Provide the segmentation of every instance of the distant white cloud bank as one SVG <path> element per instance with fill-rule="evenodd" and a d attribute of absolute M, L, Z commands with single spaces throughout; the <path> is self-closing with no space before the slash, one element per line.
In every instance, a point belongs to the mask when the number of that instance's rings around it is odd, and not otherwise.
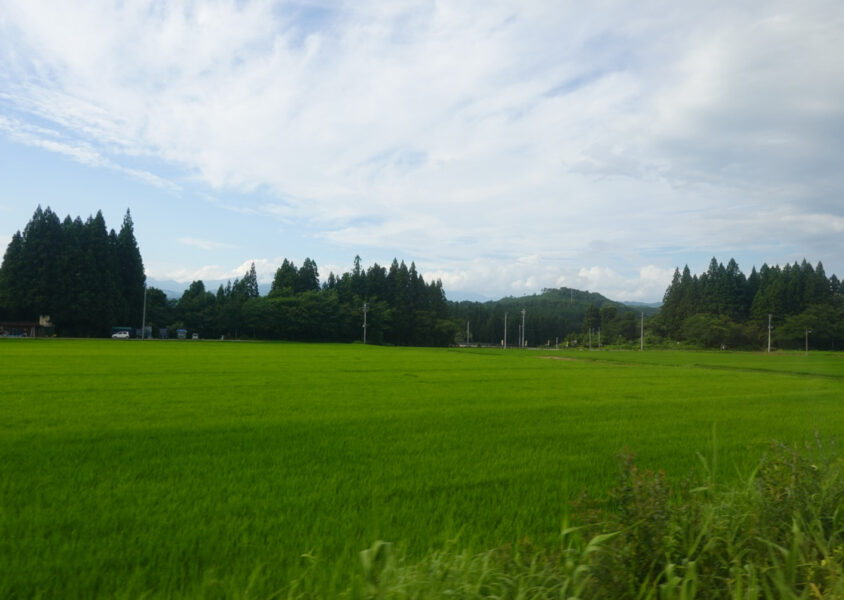
<path fill-rule="evenodd" d="M 844 6 L 840 2 L 656 3 L 479 2 L 437 3 L 222 1 L 218 2 L 130 2 L 4 2 L 0 22 L 0 134 L 16 143 L 60 154 L 83 165 L 116 170 L 175 195 L 237 192 L 231 211 L 298 231 L 324 248 L 321 263 L 335 264 L 358 252 L 386 260 L 396 255 L 415 259 L 425 275 L 444 280 L 445 288 L 494 295 L 526 293 L 557 285 L 582 286 L 623 299 L 660 299 L 675 265 L 705 266 L 708 256 L 735 257 L 743 264 L 800 259 L 824 260 L 829 271 L 844 272 L 844 163 Z M 226 243 L 179 236 L 178 243 L 206 251 L 229 251 L 219 272 L 234 273 L 248 256 L 263 256 L 252 231 L 225 235 Z M 199 262 L 178 269 L 192 276 L 215 269 Z M 269 271 L 275 258 L 256 259 Z"/>

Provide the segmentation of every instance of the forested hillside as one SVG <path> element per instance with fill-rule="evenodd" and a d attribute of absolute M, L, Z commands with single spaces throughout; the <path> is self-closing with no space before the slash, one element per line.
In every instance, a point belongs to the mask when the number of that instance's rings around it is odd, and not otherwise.
<path fill-rule="evenodd" d="M 591 328 L 594 332 L 596 343 L 599 329 L 604 343 L 611 344 L 623 344 L 639 337 L 639 315 L 643 310 L 647 316 L 658 312 L 653 308 L 634 308 L 608 299 L 600 294 L 566 288 L 544 290 L 541 294 L 518 297 L 507 297 L 496 301 L 482 302 L 451 302 L 449 314 L 461 325 L 461 339 L 465 341 L 466 323 L 469 322 L 470 342 L 499 345 L 504 338 L 504 318 L 506 312 L 508 345 L 518 346 L 519 328 L 522 322 L 521 310 L 525 310 L 525 339 L 528 345 L 553 345 L 558 338 L 573 343 L 577 340 L 582 341 Z"/>
<path fill-rule="evenodd" d="M 803 348 L 808 334 L 811 347 L 844 349 L 844 300 L 840 281 L 836 275 L 827 276 L 820 262 L 814 267 L 805 260 L 798 264 L 771 267 L 764 263 L 758 272 L 754 266 L 748 276 L 744 275 L 735 260 L 731 259 L 726 266 L 713 258 L 706 272 L 699 275 L 692 275 L 687 265 L 682 272 L 676 269 L 671 283 L 665 293 L 662 309 L 653 324 L 658 332 L 671 339 L 688 341 L 709 347 L 763 346 L 768 336 L 768 315 L 771 315 L 772 339 L 776 347 Z"/>

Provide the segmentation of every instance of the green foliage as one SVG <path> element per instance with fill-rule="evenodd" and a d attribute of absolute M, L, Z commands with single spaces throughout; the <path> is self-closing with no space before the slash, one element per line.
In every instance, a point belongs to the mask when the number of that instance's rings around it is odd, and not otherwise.
<path fill-rule="evenodd" d="M 368 342 L 381 344 L 445 346 L 452 342 L 457 328 L 450 316 L 440 281 L 426 283 L 415 267 L 395 260 L 388 271 L 377 264 L 364 271 L 357 256 L 352 272 L 337 276 L 331 272 L 321 288 L 316 261 L 306 258 L 300 268 L 286 258 L 275 275 L 268 298 L 260 298 L 255 264 L 241 278 L 220 286 L 215 295 L 200 281 L 193 282 L 177 301 L 168 301 L 158 289 L 148 292 L 149 324 L 155 329 L 185 328 L 203 338 L 239 338 L 354 342 L 362 338 L 362 304 L 367 303 L 371 310 L 367 333 Z M 23 232 L 14 233 L 0 267 L 0 315 L 1 319 L 36 321 L 40 315 L 50 315 L 59 336 L 102 337 L 109 335 L 114 325 L 139 326 L 143 313 L 145 273 L 128 209 L 119 233 L 108 230 L 100 212 L 83 223 L 80 219 L 60 221 L 51 210 L 38 208 Z"/>
<path fill-rule="evenodd" d="M 687 318 L 683 321 L 680 338 L 704 348 L 732 348 L 748 346 L 751 342 L 752 333 L 746 330 L 744 326 L 734 322 L 727 315 L 714 315 L 702 313 L 698 313 Z"/>
<path fill-rule="evenodd" d="M 128 209 L 120 232 L 108 231 L 101 211 L 83 223 L 78 217 L 73 220 L 68 216 L 63 222 L 48 208 L 43 211 L 39 206 L 22 232 L 14 234 L 0 266 L 0 306 L 4 307 L 7 318 L 34 321 L 42 315 L 49 315 L 59 335 L 86 336 L 107 336 L 114 325 L 140 326 L 145 278 L 141 257 L 134 236 L 131 217 Z"/>
<path fill-rule="evenodd" d="M 525 337 L 532 346 L 553 345 L 558 337 L 562 341 L 568 336 L 579 339 L 591 327 L 596 330 L 602 327 L 605 343 L 624 343 L 638 338 L 638 315 L 643 310 L 649 316 L 657 311 L 651 308 L 637 309 L 612 301 L 599 294 L 564 288 L 543 290 L 541 294 L 519 297 L 510 297 L 484 303 L 466 301 L 449 303 L 449 314 L 454 321 L 461 324 L 465 332 L 465 321 L 469 321 L 474 341 L 498 346 L 504 338 L 504 316 L 508 314 L 507 328 L 509 345 L 516 345 L 522 309 L 527 311 Z"/>
<path fill-rule="evenodd" d="M 777 329 L 776 338 L 781 346 L 791 349 L 803 349 L 807 340 L 806 335 L 812 348 L 841 348 L 844 341 L 844 297 L 836 294 L 830 302 L 810 305 L 802 313 L 787 317 Z"/>
<path fill-rule="evenodd" d="M 820 447 L 804 449 L 774 443 L 757 468 L 744 482 L 723 486 L 713 472 L 713 465 L 702 459 L 704 470 L 673 487 L 663 473 L 637 469 L 630 455 L 621 456 L 621 479 L 601 508 L 581 511 L 593 528 L 619 532 L 588 565 L 592 576 L 588 598 L 719 598 L 752 597 L 765 598 L 840 597 L 844 590 L 844 461 Z"/>
<path fill-rule="evenodd" d="M 286 258 L 276 272 L 268 297 L 259 297 L 254 263 L 244 277 L 219 288 L 216 296 L 205 293 L 199 303 L 195 291 L 187 290 L 174 309 L 174 318 L 205 338 L 262 339 L 349 342 L 362 339 L 362 306 L 366 302 L 369 309 L 367 317 L 367 342 L 379 344 L 442 346 L 452 342 L 456 326 L 447 317 L 447 308 L 441 282 L 426 284 L 412 262 L 410 268 L 395 260 L 389 273 L 376 263 L 364 272 L 357 256 L 354 271 L 338 276 L 330 273 L 324 286 L 319 287 L 317 263 L 308 257 L 300 268 Z"/>
<path fill-rule="evenodd" d="M 154 337 L 157 337 L 157 329 L 162 328 L 166 328 L 175 322 L 175 306 L 176 302 L 169 300 L 163 291 L 154 287 L 148 287 L 146 294 L 146 306 L 147 324 L 152 328 Z"/>
<path fill-rule="evenodd" d="M 587 502 L 576 507 L 587 519 L 578 527 L 565 526 L 558 541 L 538 546 L 526 538 L 513 546 L 508 545 L 474 555 L 454 543 L 415 562 L 398 556 L 390 544 L 380 541 L 361 553 L 362 570 L 355 596 L 371 598 L 583 598 L 604 599 L 675 598 L 679 599 L 754 598 L 776 599 L 841 598 L 844 590 L 844 463 L 840 458 L 817 461 L 817 453 L 774 444 L 754 473 L 743 482 L 721 487 L 714 479 L 705 460 L 703 477 L 692 475 L 679 486 L 672 485 L 664 473 L 638 469 L 630 454 L 620 456 L 620 478 L 603 505 Z"/>
<path fill-rule="evenodd" d="M 660 314 L 653 324 L 660 333 L 672 339 L 687 341 L 706 347 L 720 347 L 760 346 L 767 338 L 767 320 L 770 313 L 774 318 L 776 343 L 788 348 L 796 348 L 798 340 L 804 340 L 805 329 L 817 328 L 819 335 L 811 340 L 814 348 L 831 349 L 844 347 L 844 330 L 841 325 L 844 308 L 837 277 L 827 278 L 822 263 L 813 268 L 805 259 L 799 264 L 770 267 L 764 263 L 757 274 L 755 266 L 747 279 L 732 258 L 726 267 L 713 258 L 707 271 L 699 276 L 692 276 L 687 265 L 682 273 L 677 269 L 665 294 Z"/>

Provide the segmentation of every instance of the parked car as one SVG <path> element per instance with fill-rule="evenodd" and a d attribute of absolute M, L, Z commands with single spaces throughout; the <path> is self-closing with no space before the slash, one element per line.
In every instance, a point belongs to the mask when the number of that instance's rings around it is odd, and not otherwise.
<path fill-rule="evenodd" d="M 129 339 L 130 337 L 130 332 L 128 331 L 118 331 L 111 335 L 113 339 Z"/>

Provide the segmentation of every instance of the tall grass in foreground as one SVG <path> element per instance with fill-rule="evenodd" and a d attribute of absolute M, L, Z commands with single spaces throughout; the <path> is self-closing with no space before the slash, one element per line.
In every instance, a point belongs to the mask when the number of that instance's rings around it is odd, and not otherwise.
<path fill-rule="evenodd" d="M 581 499 L 572 518 L 580 523 L 570 527 L 568 515 L 557 546 L 539 548 L 526 539 L 516 546 L 501 547 L 482 554 L 469 554 L 451 546 L 416 563 L 405 563 L 387 542 L 378 542 L 361 553 L 362 572 L 348 593 L 350 597 L 387 598 L 658 598 L 662 599 L 723 598 L 745 599 L 844 598 L 844 460 L 824 457 L 818 448 L 812 453 L 774 444 L 751 476 L 739 485 L 723 488 L 715 480 L 714 466 L 704 460 L 702 474 L 673 487 L 663 473 L 637 469 L 631 455 L 621 457 L 620 481 L 605 500 Z"/>

